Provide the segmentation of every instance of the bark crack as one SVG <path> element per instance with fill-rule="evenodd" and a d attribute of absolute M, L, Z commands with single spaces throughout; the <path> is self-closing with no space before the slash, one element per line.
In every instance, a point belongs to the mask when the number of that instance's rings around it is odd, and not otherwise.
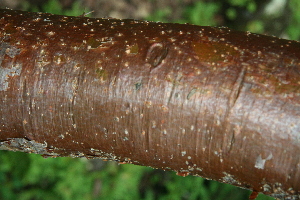
<path fill-rule="evenodd" d="M 246 66 L 243 66 L 237 77 L 237 78 L 234 84 L 233 85 L 232 90 L 229 96 L 228 107 L 228 108 L 227 112 L 225 116 L 225 121 L 227 118 L 226 132 L 227 132 L 224 137 L 224 142 L 227 142 L 225 146 L 227 146 L 228 151 L 229 153 L 232 149 L 235 142 L 235 131 L 230 131 L 231 129 L 231 124 L 228 119 L 230 115 L 231 111 L 235 105 L 240 95 L 241 91 L 243 87 L 243 83 L 245 78 L 246 70 Z M 227 140 L 225 139 L 228 138 Z"/>
<path fill-rule="evenodd" d="M 243 66 L 243 67 L 240 72 L 233 86 L 232 91 L 230 94 L 229 99 L 229 106 L 228 104 L 229 110 L 228 108 L 229 112 L 235 104 L 237 100 L 238 99 L 243 85 L 244 79 L 246 72 L 246 66 Z"/>

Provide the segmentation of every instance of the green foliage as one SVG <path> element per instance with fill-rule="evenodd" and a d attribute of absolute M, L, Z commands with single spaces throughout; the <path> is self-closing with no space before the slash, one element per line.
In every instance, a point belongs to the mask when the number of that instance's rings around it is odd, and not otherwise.
<path fill-rule="evenodd" d="M 227 0 L 227 3 L 230 5 L 225 12 L 227 17 L 231 20 L 236 20 L 238 16 L 237 9 L 240 8 L 245 8 L 248 12 L 253 13 L 255 12 L 257 8 L 256 3 L 254 0 Z"/>
<path fill-rule="evenodd" d="M 195 5 L 187 7 L 185 13 L 186 18 L 188 22 L 194 24 L 204 26 L 213 26 L 217 25 L 215 18 L 214 18 L 216 14 L 219 10 L 219 4 L 217 3 L 213 3 L 201 1 L 199 1 L 195 3 Z"/>
<path fill-rule="evenodd" d="M 287 32 L 290 38 L 294 40 L 299 40 L 300 38 L 300 11 L 299 13 L 300 7 L 300 1 L 298 0 L 290 0 L 289 7 L 291 11 L 290 16 L 291 14 L 291 21 L 289 26 L 288 27 Z"/>
<path fill-rule="evenodd" d="M 62 158 L 50 159 L 45 159 L 38 155 L 32 155 L 19 152 L 12 152 L 0 151 L 0 158 L 1 162 L 0 169 L 0 199 L 4 200 L 17 199 L 27 200 L 36 199 L 50 200 L 55 199 L 73 200 L 76 199 L 92 199 L 90 194 L 92 189 L 93 177 L 88 175 L 89 174 L 86 168 L 86 160 L 82 159 Z"/>
<path fill-rule="evenodd" d="M 173 22 L 180 23 L 189 23 L 197 25 L 208 26 L 212 26 L 217 25 L 215 20 L 214 18 L 219 9 L 219 5 L 217 3 L 213 3 L 201 1 L 198 1 L 192 5 L 185 8 L 183 19 L 179 19 L 175 21 L 171 21 Z M 146 19 L 150 21 L 154 21 L 169 22 L 168 17 L 172 14 L 172 10 L 169 8 L 165 8 L 158 10 L 154 13 L 146 18 Z"/>
<path fill-rule="evenodd" d="M 28 10 L 34 12 L 43 12 L 55 14 L 71 16 L 80 16 L 84 14 L 89 12 L 88 10 L 84 10 L 81 5 L 81 1 L 79 0 L 75 0 L 73 4 L 72 5 L 71 9 L 63 9 L 63 8 L 59 0 L 49 0 L 42 6 L 42 10 L 40 10 L 35 6 L 30 4 L 26 1 L 23 2 L 22 6 L 24 10 Z"/>
<path fill-rule="evenodd" d="M 160 9 L 158 10 L 154 13 L 146 18 L 146 20 L 151 21 L 159 22 L 158 21 L 164 22 L 168 21 L 167 18 L 172 12 L 173 11 L 169 8 L 163 8 L 165 9 Z"/>
<path fill-rule="evenodd" d="M 45 12 L 46 12 L 54 14 L 64 14 L 62 7 L 59 1 L 57 0 L 49 0 L 48 3 L 47 1 L 45 5 L 44 3 L 43 10 Z"/>
<path fill-rule="evenodd" d="M 87 159 L 64 158 L 49 158 L 45 159 L 39 155 L 29 154 L 18 152 L 14 152 L 0 151 L 0 159 L 1 163 L 0 168 L 0 200 L 12 200 L 16 199 L 29 200 L 40 200 L 38 199 L 49 200 L 55 199 L 60 200 L 96 200 L 100 199 L 113 200 L 130 200 L 135 199 L 154 200 L 209 200 L 213 199 L 218 200 L 229 199 L 234 200 L 245 199 L 249 196 L 250 192 L 238 188 L 227 184 L 223 184 L 213 181 L 208 181 L 199 177 L 190 176 L 184 177 L 177 176 L 174 172 L 164 172 L 161 170 L 156 170 L 146 167 L 138 166 L 127 164 L 123 165 L 119 165 L 115 162 L 106 162 L 106 164 L 101 170 L 93 171 L 89 170 L 90 163 Z M 271 200 L 272 198 L 261 195 L 257 200 Z M 101 183 L 98 187 L 96 182 Z M 97 189 L 100 192 L 96 193 Z"/>
<path fill-rule="evenodd" d="M 249 32 L 259 33 L 263 33 L 265 29 L 264 26 L 264 22 L 261 20 L 254 20 L 250 21 L 247 25 L 247 30 L 251 31 Z"/>
<path fill-rule="evenodd" d="M 105 171 L 101 171 L 100 173 L 100 177 L 103 181 L 104 184 L 101 193 L 101 198 L 106 199 L 121 199 L 126 200 L 139 199 L 139 192 L 138 187 L 142 176 L 145 171 L 144 169 L 143 169 L 139 166 L 131 165 L 127 165 L 117 166 L 116 163 L 110 162 L 109 165 Z"/>
<path fill-rule="evenodd" d="M 256 9 L 256 4 L 254 0 L 228 0 L 228 2 L 231 6 L 246 7 L 247 10 L 251 12 L 254 12 Z"/>

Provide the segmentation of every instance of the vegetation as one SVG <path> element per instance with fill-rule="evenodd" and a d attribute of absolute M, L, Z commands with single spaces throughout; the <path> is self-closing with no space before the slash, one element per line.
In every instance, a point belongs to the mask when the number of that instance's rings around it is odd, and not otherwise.
<path fill-rule="evenodd" d="M 284 0 L 278 1 L 272 1 L 264 0 L 266 1 L 254 0 L 224 0 L 226 1 L 214 0 L 208 1 L 202 0 L 198 0 L 184 9 L 182 18 L 178 19 L 168 20 L 170 15 L 172 15 L 172 10 L 168 8 L 159 9 L 147 18 L 147 20 L 156 21 L 183 23 L 188 23 L 205 26 L 226 26 L 237 30 L 246 31 L 263 34 L 274 35 L 278 37 L 282 37 L 293 40 L 300 40 L 300 32 L 299 28 L 300 20 L 300 13 L 299 15 L 300 3 L 298 0 L 292 0 L 288 1 Z M 284 2 L 287 2 L 287 6 L 285 6 Z"/>
<path fill-rule="evenodd" d="M 34 12 L 45 12 L 49 13 L 56 14 L 71 16 L 79 16 L 89 12 L 89 11 L 82 9 L 81 5 L 81 1 L 78 0 L 74 1 L 73 5 L 72 5 L 71 9 L 64 10 L 59 0 L 48 0 L 50 1 L 45 1 L 45 4 L 42 5 L 42 10 L 40 10 L 37 6 L 33 5 L 26 1 L 23 2 L 23 9 L 26 10 Z"/>
<path fill-rule="evenodd" d="M 229 199 L 236 200 L 248 198 L 250 191 L 246 191 L 227 184 L 222 184 L 215 181 L 208 181 L 199 177 L 188 176 L 182 177 L 175 175 L 175 172 L 164 172 L 160 170 L 156 170 L 146 167 L 132 165 L 128 164 L 121 165 L 111 161 L 103 163 L 99 160 L 102 165 L 97 171 L 87 159 L 71 158 L 48 158 L 46 159 L 39 155 L 29 154 L 18 152 L 12 152 L 0 151 L 0 158 L 1 162 L 0 169 L 0 198 L 4 200 L 13 200 L 17 199 L 28 200 L 50 200 L 55 199 L 60 200 L 80 200 L 84 199 L 89 200 L 96 199 L 119 200 L 129 200 L 136 199 L 153 200 L 151 199 L 163 200 L 167 199 L 174 200 L 209 200 L 213 199 L 218 200 Z M 262 200 L 272 199 L 261 194 L 257 199 Z"/>

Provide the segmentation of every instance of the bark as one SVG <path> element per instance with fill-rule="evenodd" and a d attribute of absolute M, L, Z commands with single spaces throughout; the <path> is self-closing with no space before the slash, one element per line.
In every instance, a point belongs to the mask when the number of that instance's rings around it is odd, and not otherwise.
<path fill-rule="evenodd" d="M 169 170 L 173 170 L 184 176 L 189 174 L 235 185 L 272 196 L 284 199 L 299 199 L 300 193 L 300 45 L 297 41 L 290 41 L 267 36 L 235 31 L 225 28 L 203 27 L 199 26 L 112 19 L 95 19 L 82 17 L 69 17 L 38 13 L 31 13 L 9 10 L 0 10 L 0 21 L 0 148 L 42 154 L 46 156 L 100 157 L 106 159 Z"/>

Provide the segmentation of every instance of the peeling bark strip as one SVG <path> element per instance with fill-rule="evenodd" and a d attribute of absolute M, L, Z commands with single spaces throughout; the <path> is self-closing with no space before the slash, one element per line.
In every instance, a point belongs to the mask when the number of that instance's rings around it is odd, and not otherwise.
<path fill-rule="evenodd" d="M 47 14 L 5 10 L 0 11 L 0 116 L 0 142 L 1 149 L 17 150 L 42 154 L 48 156 L 96 157 L 175 171 L 180 175 L 190 174 L 220 181 L 246 188 L 269 195 L 289 199 L 299 199 L 300 193 L 300 44 L 297 42 L 222 28 L 203 27 L 199 26 L 112 19 L 94 19 L 82 17 L 69 17 Z"/>

